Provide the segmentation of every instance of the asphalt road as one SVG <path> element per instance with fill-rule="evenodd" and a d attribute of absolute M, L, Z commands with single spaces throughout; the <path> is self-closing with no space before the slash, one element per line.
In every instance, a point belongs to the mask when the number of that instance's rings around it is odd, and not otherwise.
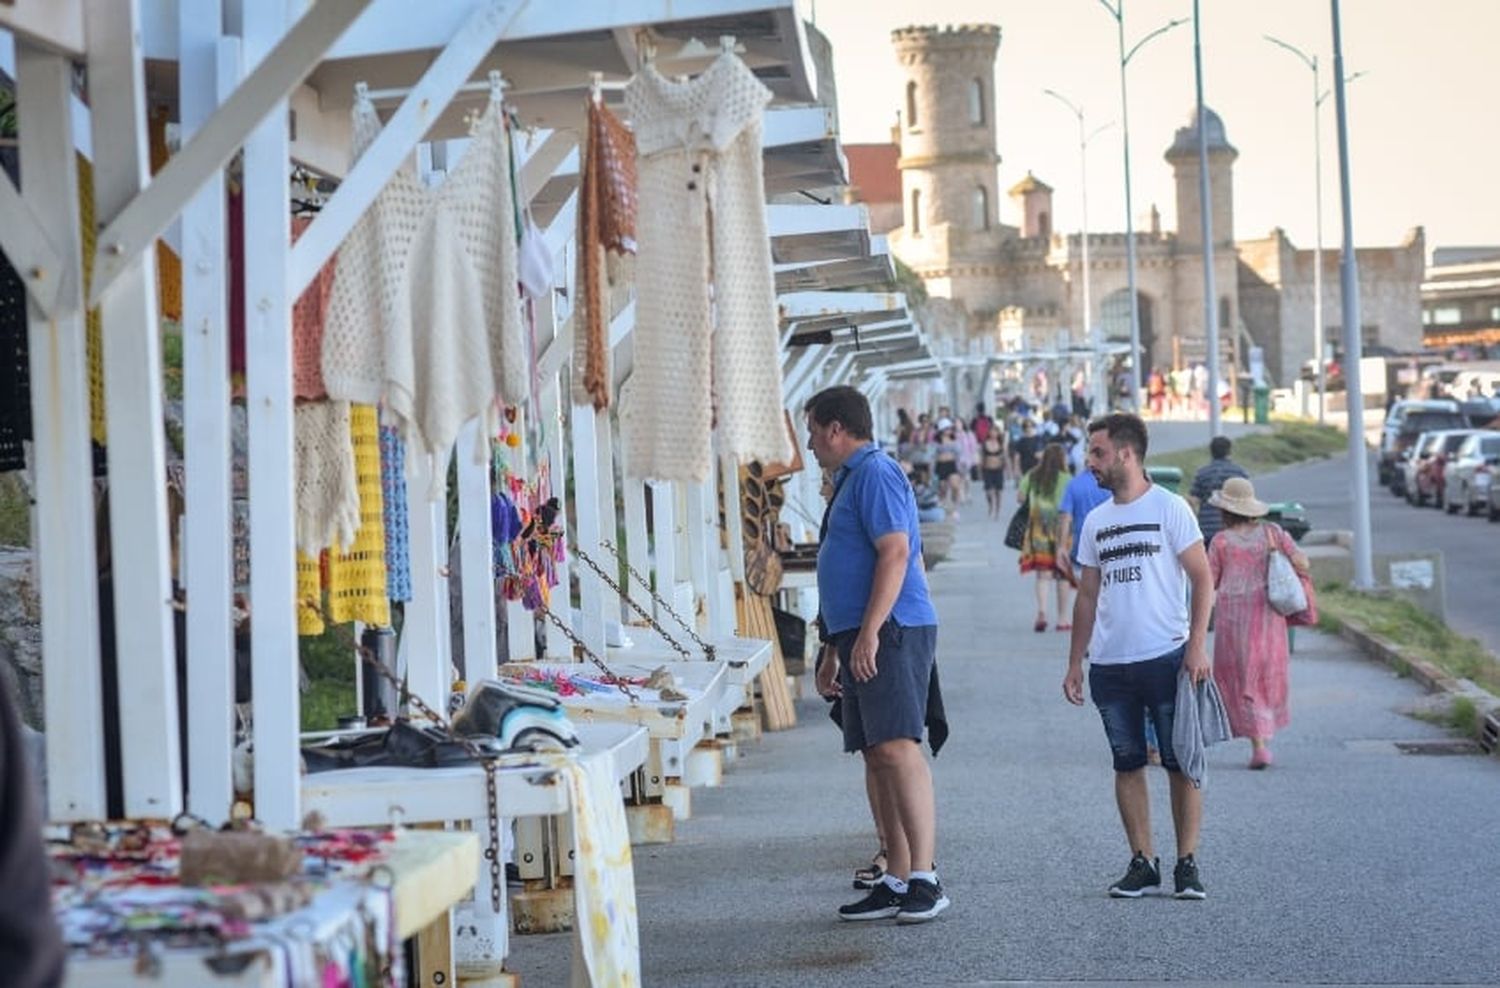
<path fill-rule="evenodd" d="M 1414 508 L 1384 488 L 1373 487 L 1376 475 L 1373 459 L 1369 470 L 1372 486 L 1370 495 L 1373 544 L 1376 551 L 1440 551 L 1443 555 L 1447 622 L 1456 632 L 1479 639 L 1493 652 L 1500 656 L 1500 533 L 1500 524 L 1489 524 L 1483 516 L 1448 515 L 1430 507 Z M 1348 457 L 1342 457 L 1295 466 L 1256 480 L 1257 495 L 1271 500 L 1294 499 L 1302 502 L 1315 529 L 1351 529 L 1352 515 Z"/>
<path fill-rule="evenodd" d="M 1247 771 L 1248 745 L 1241 741 L 1210 749 L 1201 863 L 1208 901 L 1112 900 L 1104 892 L 1130 857 L 1114 806 L 1109 754 L 1095 709 L 1071 707 L 1060 696 L 1067 636 L 1032 632 L 1033 582 L 1017 573 L 1016 554 L 1000 546 L 1003 525 L 966 510 L 951 557 L 930 574 L 940 618 L 939 654 L 952 737 L 933 765 L 939 805 L 939 865 L 954 906 L 933 924 L 839 923 L 834 909 L 855 897 L 848 876 L 875 850 L 858 760 L 844 754 L 820 700 L 800 701 L 798 726 L 746 746 L 719 788 L 693 790 L 693 818 L 679 823 L 675 844 L 634 849 L 644 982 L 654 988 L 972 986 L 1006 983 L 1485 984 L 1500 978 L 1495 889 L 1500 888 L 1500 760 L 1478 756 L 1401 754 L 1394 741 L 1442 741 L 1446 732 L 1401 712 L 1421 695 L 1419 686 L 1364 658 L 1337 638 L 1299 629 L 1292 667 L 1292 725 L 1275 739 L 1276 766 L 1266 772 Z M 513 937 L 510 964 L 526 985 L 567 985 L 571 936 Z M 1155 848 L 1169 872 L 1174 852 L 1164 777 L 1151 773 Z M 1301 488 L 1317 514 L 1326 510 L 1311 480 Z M 1429 518 L 1469 532 L 1485 522 Z"/>

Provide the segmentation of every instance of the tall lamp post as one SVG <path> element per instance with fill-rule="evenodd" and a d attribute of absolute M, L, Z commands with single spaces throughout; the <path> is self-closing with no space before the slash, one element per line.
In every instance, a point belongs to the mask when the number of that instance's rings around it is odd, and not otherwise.
<path fill-rule="evenodd" d="M 1207 384 L 1210 437 L 1222 435 L 1221 412 L 1218 387 L 1221 371 L 1215 285 L 1211 189 L 1208 169 L 1206 111 L 1203 96 L 1203 79 L 1201 49 L 1199 0 L 1193 0 L 1194 59 L 1197 108 L 1197 137 L 1199 172 L 1200 224 L 1203 257 L 1205 334 L 1207 349 L 1208 379 Z"/>
<path fill-rule="evenodd" d="M 1319 425 L 1325 424 L 1326 382 L 1326 365 L 1323 314 L 1322 263 L 1321 256 L 1323 236 L 1322 223 L 1320 107 L 1332 92 L 1320 90 L 1320 72 L 1316 55 L 1309 55 L 1294 45 L 1269 35 L 1264 35 L 1265 39 L 1298 57 L 1312 71 L 1313 89 L 1316 236 L 1314 254 L 1314 343 L 1319 401 L 1318 416 Z M 1362 71 L 1349 76 L 1344 82 L 1351 82 L 1366 73 Z"/>
<path fill-rule="evenodd" d="M 1103 361 L 1102 326 L 1092 317 L 1091 298 L 1091 270 L 1089 250 L 1089 230 L 1087 204 L 1087 144 L 1095 136 L 1113 124 L 1106 123 L 1087 133 L 1083 109 L 1061 94 L 1049 88 L 1042 91 L 1063 104 L 1077 117 L 1079 132 L 1080 167 L 1080 182 L 1082 206 L 1082 251 L 1083 327 L 1088 334 L 1092 357 L 1091 368 L 1092 390 L 1094 406 L 1102 414 L 1108 407 L 1108 401 Z"/>
<path fill-rule="evenodd" d="M 1121 105 L 1126 213 L 1127 280 L 1129 297 L 1131 354 L 1133 382 L 1131 391 L 1132 403 L 1137 411 L 1140 407 L 1140 394 L 1143 366 L 1137 286 L 1136 244 L 1134 232 L 1128 124 L 1128 102 L 1126 80 L 1126 69 L 1130 60 L 1145 44 L 1164 33 L 1186 22 L 1186 18 L 1174 19 L 1144 36 L 1127 51 L 1124 32 L 1124 0 L 1098 0 L 1117 22 L 1117 30 L 1121 92 Z"/>

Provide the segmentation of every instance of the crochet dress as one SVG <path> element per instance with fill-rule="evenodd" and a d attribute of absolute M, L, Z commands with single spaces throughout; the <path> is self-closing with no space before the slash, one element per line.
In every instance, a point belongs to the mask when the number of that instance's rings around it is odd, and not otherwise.
<path fill-rule="evenodd" d="M 323 374 L 329 397 L 373 405 L 383 400 L 412 450 L 445 457 L 464 421 L 490 414 L 495 396 L 515 405 L 525 401 L 527 374 L 518 296 L 516 229 L 505 123 L 497 85 L 460 161 L 437 188 L 427 189 L 406 166 L 396 173 L 342 247 L 323 338 Z M 358 98 L 352 115 L 356 156 L 374 141 L 381 127 L 374 108 L 367 98 Z"/>
<path fill-rule="evenodd" d="M 761 152 L 762 114 L 772 95 L 739 58 L 725 52 L 695 79 L 672 82 L 647 64 L 626 88 L 625 105 L 635 132 L 638 158 L 637 299 L 633 378 L 622 408 L 629 471 L 636 477 L 681 481 L 705 481 L 712 462 L 711 432 L 717 424 L 721 451 L 742 461 L 789 462 L 792 453 L 784 422 L 777 315 L 765 211 Z"/>

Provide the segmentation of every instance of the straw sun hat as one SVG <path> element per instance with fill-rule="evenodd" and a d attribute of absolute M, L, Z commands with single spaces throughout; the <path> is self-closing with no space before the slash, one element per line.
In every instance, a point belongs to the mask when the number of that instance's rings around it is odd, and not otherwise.
<path fill-rule="evenodd" d="M 1265 516 L 1269 511 L 1267 504 L 1257 499 L 1252 483 L 1246 478 L 1232 477 L 1225 481 L 1221 489 L 1210 495 L 1208 503 L 1213 506 L 1243 517 L 1256 518 Z"/>

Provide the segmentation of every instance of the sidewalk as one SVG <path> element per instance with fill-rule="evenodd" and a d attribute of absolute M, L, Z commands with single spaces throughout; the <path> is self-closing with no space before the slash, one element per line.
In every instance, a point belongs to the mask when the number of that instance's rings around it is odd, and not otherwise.
<path fill-rule="evenodd" d="M 1500 942 L 1495 919 L 1500 870 L 1500 761 L 1479 756 L 1401 755 L 1392 740 L 1444 739 L 1447 733 L 1397 712 L 1420 692 L 1334 638 L 1299 629 L 1293 664 L 1293 725 L 1278 739 L 1273 770 L 1249 773 L 1245 741 L 1211 749 L 1201 861 L 1208 901 L 1110 900 L 1104 891 L 1129 859 L 1114 806 L 1108 749 L 1094 708 L 1072 708 L 1060 697 L 1067 635 L 1032 632 L 1034 592 L 1016 571 L 1016 554 L 1001 545 L 1003 522 L 985 522 L 982 507 L 967 509 L 951 557 L 930 574 L 941 620 L 939 661 L 953 734 L 934 767 L 939 803 L 939 870 L 955 905 L 935 923 L 915 927 L 839 923 L 833 910 L 856 897 L 848 878 L 875 850 L 857 758 L 844 755 L 822 703 L 807 689 L 797 728 L 746 747 L 719 789 L 694 791 L 694 819 L 679 824 L 676 844 L 635 849 L 644 977 L 647 986 L 817 986 L 974 985 L 1008 981 L 1149 981 L 1337 983 L 1485 983 L 1500 975 Z M 569 937 L 515 937 L 511 962 L 529 987 L 567 984 Z M 1152 772 L 1154 833 L 1167 872 L 1174 855 L 1165 777 Z"/>

